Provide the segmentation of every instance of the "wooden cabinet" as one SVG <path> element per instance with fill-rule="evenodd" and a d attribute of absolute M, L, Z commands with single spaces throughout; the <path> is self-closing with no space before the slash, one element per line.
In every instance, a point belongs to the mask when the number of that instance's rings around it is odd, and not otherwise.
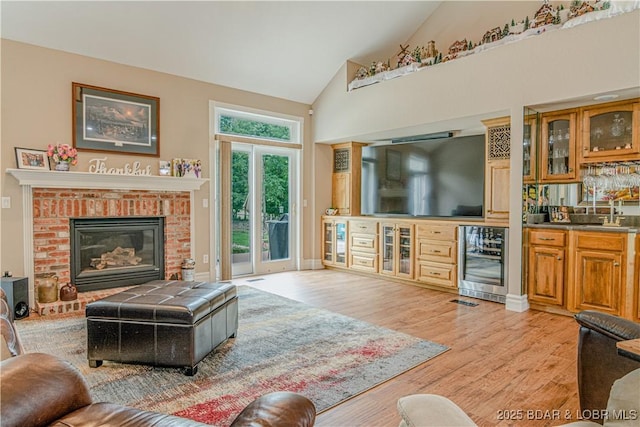
<path fill-rule="evenodd" d="M 640 103 L 637 99 L 632 101 L 618 102 L 583 108 L 581 114 L 582 119 L 581 156 L 581 162 L 592 162 L 632 160 L 640 159 Z"/>
<path fill-rule="evenodd" d="M 325 218 L 322 222 L 323 248 L 322 252 L 323 256 L 322 261 L 324 265 L 338 266 L 347 267 L 347 222 L 342 219 Z"/>
<path fill-rule="evenodd" d="M 511 139 L 510 138 L 510 118 L 502 118 L 482 121 L 487 128 L 486 138 L 485 195 L 485 220 L 492 222 L 498 222 L 508 226 L 509 212 L 510 150 Z"/>
<path fill-rule="evenodd" d="M 378 273 L 378 233 L 377 235 L 378 223 L 376 220 L 349 220 L 349 268 L 372 273 Z"/>
<path fill-rule="evenodd" d="M 636 254 L 634 263 L 635 267 L 634 271 L 633 300 L 633 320 L 640 322 L 640 235 L 637 235 L 635 245 L 635 254 Z"/>
<path fill-rule="evenodd" d="M 541 182 L 575 182 L 578 176 L 576 168 L 576 151 L 578 131 L 577 111 L 576 109 L 550 113 L 541 114 L 541 133 L 540 137 L 541 145 L 540 174 Z"/>
<path fill-rule="evenodd" d="M 623 309 L 625 302 L 626 264 L 627 233 L 616 233 L 581 231 L 573 232 L 571 247 L 574 252 L 572 271 L 573 273 L 568 295 L 568 309 L 575 312 L 590 309 L 604 312 L 619 316 L 623 315 Z"/>
<path fill-rule="evenodd" d="M 361 183 L 361 156 L 362 147 L 367 144 L 353 142 L 333 145 L 332 203 L 332 207 L 338 209 L 338 215 L 360 215 L 361 197 L 360 193 Z"/>
<path fill-rule="evenodd" d="M 407 223 L 383 222 L 380 225 L 380 273 L 408 279 L 413 279 L 413 247 L 414 243 L 413 230 L 413 224 Z"/>
<path fill-rule="evenodd" d="M 442 286 L 450 288 L 457 288 L 457 226 L 453 225 L 444 225 L 418 224 L 416 227 L 416 263 L 417 267 L 416 280 L 420 282 Z"/>
<path fill-rule="evenodd" d="M 566 261 L 566 232 L 562 230 L 529 229 L 528 275 L 528 297 L 531 302 L 547 304 L 558 306 L 563 306 L 565 301 L 564 295 L 565 289 Z"/>

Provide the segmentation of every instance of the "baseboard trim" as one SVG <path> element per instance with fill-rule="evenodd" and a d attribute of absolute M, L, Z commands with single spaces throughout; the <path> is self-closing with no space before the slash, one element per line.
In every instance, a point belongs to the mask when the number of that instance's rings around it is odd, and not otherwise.
<path fill-rule="evenodd" d="M 528 300 L 527 295 L 523 295 L 507 294 L 505 304 L 507 310 L 517 312 L 521 312 L 528 311 L 530 308 Z"/>

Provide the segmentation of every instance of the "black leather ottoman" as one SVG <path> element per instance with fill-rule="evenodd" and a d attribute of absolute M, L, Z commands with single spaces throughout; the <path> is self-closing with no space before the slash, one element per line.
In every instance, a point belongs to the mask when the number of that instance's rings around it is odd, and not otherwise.
<path fill-rule="evenodd" d="M 185 367 L 187 376 L 197 373 L 197 364 L 208 354 L 227 339 L 236 335 L 238 324 L 238 302 L 236 286 L 229 283 L 170 281 L 156 280 L 87 304 L 86 308 L 88 343 L 88 359 L 90 367 L 99 367 L 103 360 L 148 364 L 156 366 L 170 366 Z"/>

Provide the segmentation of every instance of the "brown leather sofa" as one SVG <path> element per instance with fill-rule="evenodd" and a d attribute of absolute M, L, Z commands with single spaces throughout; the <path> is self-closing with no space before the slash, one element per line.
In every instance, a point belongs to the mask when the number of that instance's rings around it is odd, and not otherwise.
<path fill-rule="evenodd" d="M 0 410 L 3 427 L 54 426 L 79 427 L 116 426 L 125 426 L 182 427 L 207 425 L 192 420 L 150 411 L 146 411 L 111 403 L 93 403 L 88 385 L 78 370 L 69 363 L 54 356 L 42 353 L 28 353 L 2 361 L 1 367 L 1 398 L 2 404 Z M 231 426 L 271 426 L 294 427 L 313 426 L 315 419 L 315 407 L 308 399 L 298 394 L 287 392 L 277 392 L 261 396 L 246 407 L 233 422 Z"/>
<path fill-rule="evenodd" d="M 640 367 L 640 362 L 618 354 L 616 345 L 618 341 L 630 340 L 640 338 L 640 324 L 609 314 L 593 311 L 583 311 L 575 315 L 575 319 L 580 326 L 578 346 L 577 379 L 581 413 L 585 419 L 592 419 L 602 425 L 603 420 L 596 418 L 606 408 L 612 386 L 615 381 Z M 596 417 L 589 417 L 594 413 Z"/>
<path fill-rule="evenodd" d="M 79 371 L 70 363 L 52 355 L 41 353 L 24 353 L 6 301 L 0 298 L 0 320 L 3 355 L 9 357 L 0 363 L 0 424 L 4 427 L 24 427 L 51 426 L 70 427 L 124 426 L 182 427 L 207 425 L 192 420 L 111 403 L 93 403 L 88 384 Z M 261 396 L 248 405 L 236 418 L 231 425 L 235 427 L 245 426 L 298 427 L 314 426 L 316 412 L 313 403 L 304 396 L 288 392 L 276 392 Z"/>

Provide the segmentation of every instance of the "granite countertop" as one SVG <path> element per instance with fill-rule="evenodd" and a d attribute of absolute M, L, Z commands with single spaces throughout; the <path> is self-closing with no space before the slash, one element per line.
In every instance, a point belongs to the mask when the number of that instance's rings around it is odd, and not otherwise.
<path fill-rule="evenodd" d="M 568 214 L 571 222 L 548 222 L 548 215 L 542 214 L 530 214 L 528 217 L 529 222 L 523 225 L 523 227 L 532 228 L 554 228 L 567 230 L 590 231 L 618 232 L 627 233 L 640 233 L 640 216 L 628 215 L 619 215 L 617 214 L 613 217 L 620 220 L 621 226 L 617 227 L 613 226 L 604 226 L 603 221 L 604 217 L 609 217 L 609 214 L 600 213 L 600 214 L 572 214 Z"/>

